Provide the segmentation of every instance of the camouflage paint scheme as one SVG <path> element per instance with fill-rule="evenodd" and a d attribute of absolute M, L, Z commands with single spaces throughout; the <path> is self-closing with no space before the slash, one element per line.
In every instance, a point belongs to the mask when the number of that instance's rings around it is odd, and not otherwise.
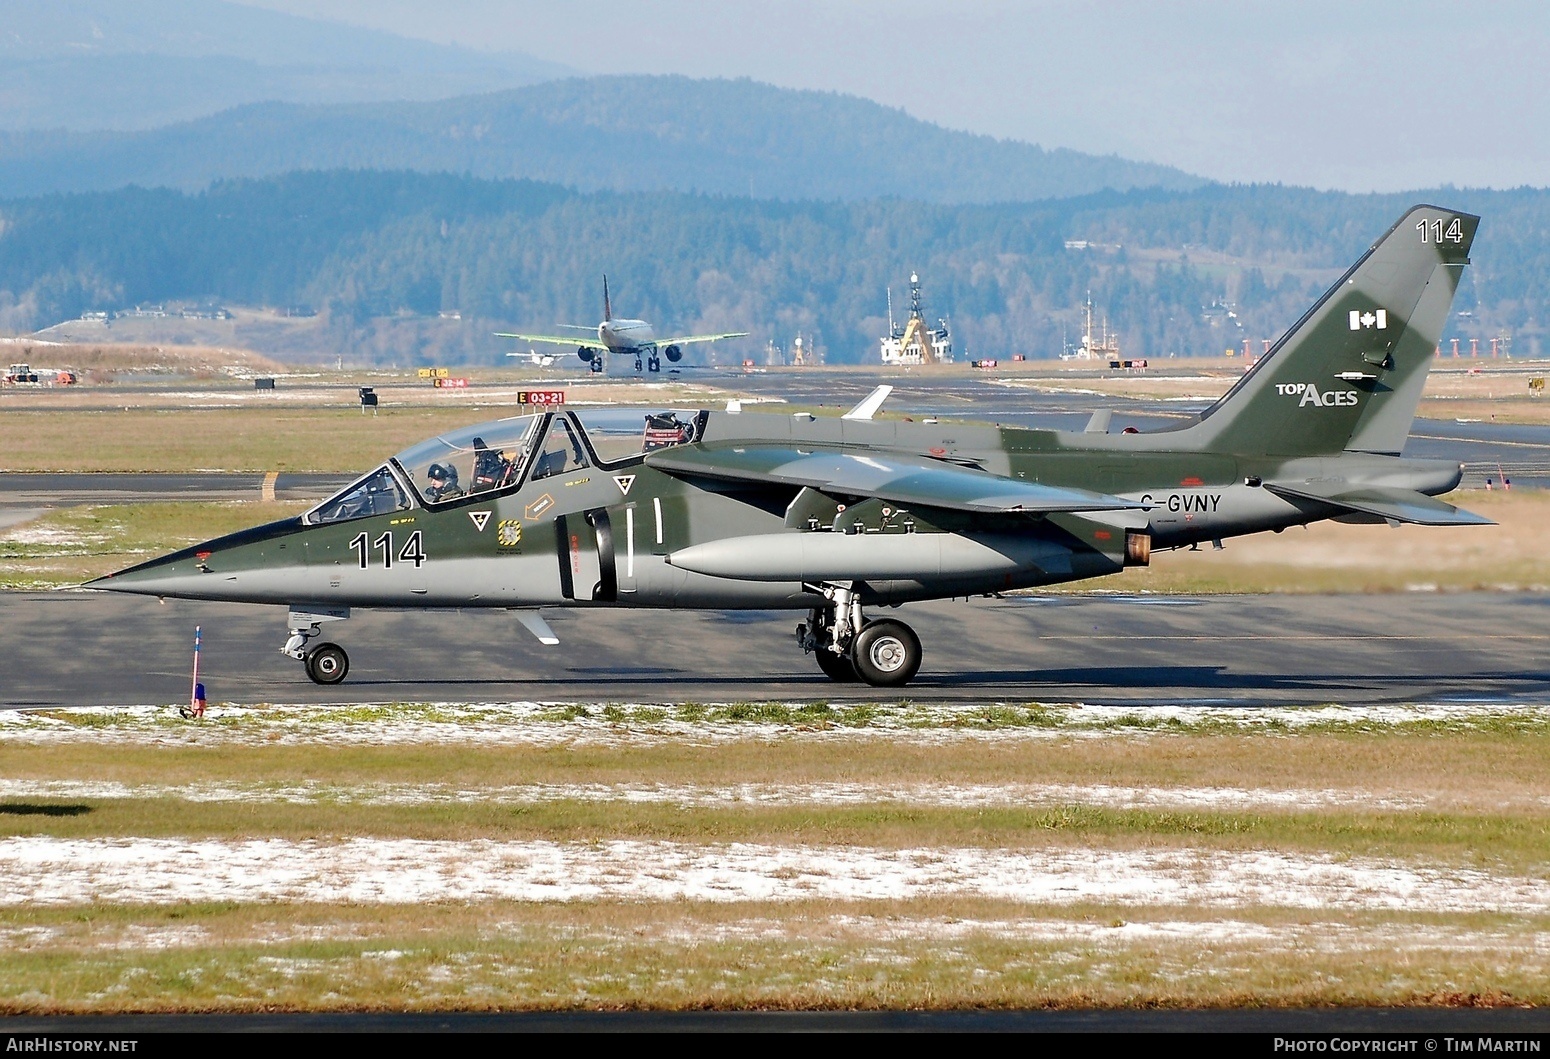
<path fill-rule="evenodd" d="M 286 604 L 295 616 L 342 617 L 350 607 L 479 607 L 604 606 L 808 609 L 818 625 L 826 608 L 964 596 L 1103 576 L 1147 560 L 1151 548 L 1179 546 L 1328 519 L 1449 525 L 1487 521 L 1433 498 L 1458 485 L 1458 464 L 1399 458 L 1478 224 L 1478 217 L 1421 205 L 1405 214 L 1221 400 L 1181 427 L 1141 433 L 1070 432 L 975 425 L 698 410 L 689 440 L 606 465 L 589 446 L 586 467 L 431 506 L 418 493 L 411 509 L 315 525 L 305 515 L 212 540 L 92 582 L 88 587 L 184 598 Z M 570 412 L 557 412 L 535 425 L 533 446 L 559 417 L 575 425 Z"/>

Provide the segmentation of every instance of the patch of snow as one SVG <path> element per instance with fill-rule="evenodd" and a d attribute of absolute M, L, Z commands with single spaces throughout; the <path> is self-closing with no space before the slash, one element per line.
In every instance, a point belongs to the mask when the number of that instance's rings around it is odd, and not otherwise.
<path fill-rule="evenodd" d="M 49 526 L 24 526 L 5 533 L 2 538 L 9 543 L 28 544 L 61 547 L 82 547 L 88 544 L 101 542 L 107 538 L 97 535 L 86 535 Z"/>
<path fill-rule="evenodd" d="M 954 784 L 775 783 L 714 786 L 652 784 L 526 784 L 491 787 L 459 788 L 444 784 L 392 784 L 348 785 L 313 783 L 287 785 L 199 783 L 178 785 L 128 784 L 106 781 L 0 779 L 0 798 L 13 800 L 166 798 L 193 802 L 380 805 L 469 804 L 569 801 L 673 804 L 688 807 L 723 807 L 737 805 L 806 805 L 821 806 L 883 804 L 942 807 L 1027 806 L 1081 804 L 1120 808 L 1303 810 L 1325 808 L 1360 808 L 1388 811 L 1414 810 L 1435 803 L 1435 799 L 1376 794 L 1364 790 L 1209 787 L 1131 787 L 1100 784 Z"/>
<path fill-rule="evenodd" d="M 563 901 L 604 899 L 662 901 L 904 900 L 948 896 L 974 896 L 1041 905 L 1085 903 L 1227 909 L 1253 907 L 1372 909 L 1447 912 L 1550 913 L 1550 887 L 1543 878 L 1494 874 L 1477 868 L 1409 865 L 1375 859 L 1267 851 L 931 848 L 890 849 L 737 843 L 704 845 L 632 840 L 580 843 L 481 840 L 465 841 L 359 838 L 336 842 L 280 840 L 65 839 L 29 836 L 0 839 L 0 872 L 7 880 L 0 905 L 164 904 L 195 901 L 346 903 L 406 903 L 481 900 Z"/>
<path fill-rule="evenodd" d="M 1201 726 L 1209 730 L 1304 729 L 1320 725 L 1348 725 L 1368 730 L 1426 721 L 1464 725 L 1507 717 L 1530 722 L 1550 721 L 1550 707 L 1482 702 L 1366 706 L 1270 707 L 1187 705 L 833 703 L 825 714 L 802 714 L 803 703 L 775 704 L 796 712 L 786 721 L 743 720 L 727 714 L 728 704 L 709 704 L 705 720 L 677 720 L 674 706 L 507 702 L 499 703 L 449 703 L 244 706 L 226 703 L 212 705 L 204 722 L 182 721 L 175 706 L 82 707 L 69 710 L 0 710 L 0 738 L 14 743 L 132 743 L 142 745 L 404 745 L 409 743 L 507 745 L 650 745 L 779 739 L 848 740 L 875 738 L 932 745 L 967 740 L 997 741 L 1081 737 L 1134 739 Z"/>

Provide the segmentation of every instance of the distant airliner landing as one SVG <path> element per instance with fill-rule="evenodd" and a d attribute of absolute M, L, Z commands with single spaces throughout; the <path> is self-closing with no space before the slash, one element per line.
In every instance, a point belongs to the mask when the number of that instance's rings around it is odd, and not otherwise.
<path fill-rule="evenodd" d="M 634 371 L 639 372 L 644 368 L 651 372 L 661 371 L 658 349 L 670 362 L 677 363 L 682 357 L 682 346 L 692 343 L 708 342 L 747 336 L 747 332 L 684 336 L 661 340 L 657 339 L 650 324 L 642 320 L 612 318 L 607 277 L 603 276 L 604 320 L 595 328 L 601 348 L 583 343 L 578 346 L 576 354 L 596 372 L 604 371 L 603 354 L 634 355 Z M 578 341 L 577 337 L 513 333 L 497 333 L 497 337 L 515 338 L 526 341 L 570 345 Z M 591 332 L 593 328 L 580 325 L 559 325 L 564 327 Z M 508 356 L 519 357 L 525 354 L 513 351 Z"/>

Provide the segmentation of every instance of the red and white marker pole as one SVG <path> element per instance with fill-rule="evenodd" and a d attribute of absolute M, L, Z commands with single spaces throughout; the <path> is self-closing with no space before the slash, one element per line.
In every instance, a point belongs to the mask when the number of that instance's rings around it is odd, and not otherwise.
<path fill-rule="evenodd" d="M 199 679 L 199 670 L 202 641 L 202 627 L 196 625 L 194 645 L 190 712 L 192 716 L 201 718 L 205 715 L 206 705 L 205 689 Z"/>

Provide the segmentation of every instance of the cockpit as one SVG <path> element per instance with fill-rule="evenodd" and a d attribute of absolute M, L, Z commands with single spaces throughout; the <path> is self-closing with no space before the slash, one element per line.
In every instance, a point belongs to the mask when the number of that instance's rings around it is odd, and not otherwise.
<path fill-rule="evenodd" d="M 476 494 L 503 489 L 520 481 L 530 453 L 533 436 L 543 415 L 527 415 L 478 425 L 427 440 L 400 453 L 391 461 L 409 482 L 417 499 L 428 506 L 433 507 Z"/>
<path fill-rule="evenodd" d="M 609 467 L 633 460 L 653 450 L 694 441 L 704 420 L 704 413 L 612 407 L 585 409 L 575 413 L 539 414 L 509 418 L 465 428 L 412 446 L 303 516 L 308 524 L 336 522 L 407 510 L 418 505 L 432 509 L 481 494 L 506 492 L 524 483 L 597 465 Z"/>

